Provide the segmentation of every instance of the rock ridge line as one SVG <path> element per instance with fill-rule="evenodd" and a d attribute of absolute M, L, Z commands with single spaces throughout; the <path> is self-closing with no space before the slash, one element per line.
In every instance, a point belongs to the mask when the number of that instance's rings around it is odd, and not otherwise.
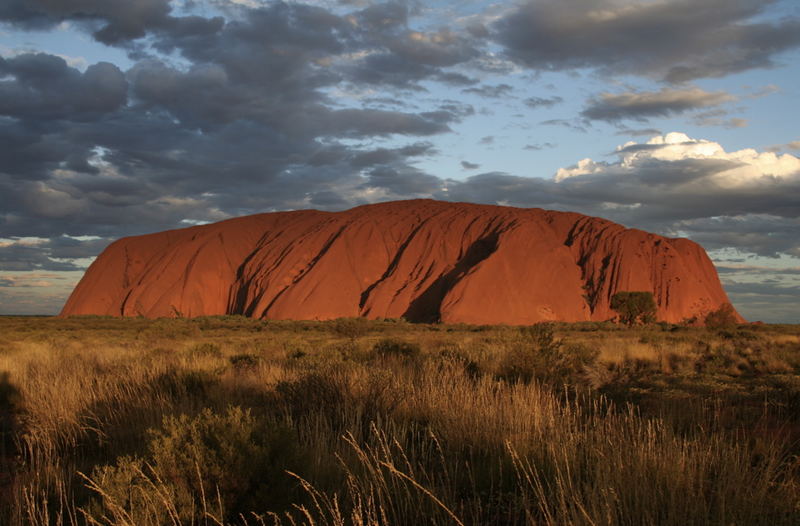
<path fill-rule="evenodd" d="M 616 316 L 609 306 L 616 291 L 653 291 L 660 321 L 676 322 L 701 317 L 729 301 L 705 250 L 691 240 L 667 238 L 578 213 L 424 200 L 409 200 L 367 205 L 340 212 L 308 210 L 253 215 L 200 226 L 120 239 L 112 244 L 92 263 L 60 314 L 162 317 L 237 314 L 266 319 L 328 319 L 341 317 L 404 318 L 414 322 L 529 324 L 544 321 L 602 321 Z"/>

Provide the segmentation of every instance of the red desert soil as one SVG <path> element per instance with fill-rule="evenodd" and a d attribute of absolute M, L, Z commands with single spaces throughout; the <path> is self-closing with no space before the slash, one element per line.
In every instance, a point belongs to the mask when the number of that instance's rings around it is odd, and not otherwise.
<path fill-rule="evenodd" d="M 486 324 L 526 324 L 548 320 L 571 321 L 611 319 L 610 298 L 618 291 L 652 291 L 655 297 L 660 321 L 677 322 L 706 313 L 729 301 L 703 248 L 690 240 L 667 238 L 575 213 L 424 200 L 411 200 L 369 205 L 334 213 L 311 210 L 258 214 L 195 227 L 121 239 L 110 245 L 90 267 L 64 307 L 62 315 L 85 314 L 160 317 L 236 314 L 273 319 L 328 319 L 342 317 L 405 318 L 411 321 Z"/>

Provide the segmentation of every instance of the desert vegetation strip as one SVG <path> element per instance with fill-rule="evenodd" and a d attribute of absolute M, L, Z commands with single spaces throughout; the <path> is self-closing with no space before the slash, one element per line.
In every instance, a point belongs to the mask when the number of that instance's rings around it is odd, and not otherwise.
<path fill-rule="evenodd" d="M 720 324 L 715 330 L 666 324 L 625 327 L 600 323 L 534 325 L 525 327 L 410 324 L 395 320 L 340 319 L 328 322 L 261 321 L 231 316 L 190 319 L 44 318 L 0 318 L 0 523 L 12 525 L 408 525 L 431 524 L 453 525 L 800 524 L 800 445 L 800 326 Z"/>

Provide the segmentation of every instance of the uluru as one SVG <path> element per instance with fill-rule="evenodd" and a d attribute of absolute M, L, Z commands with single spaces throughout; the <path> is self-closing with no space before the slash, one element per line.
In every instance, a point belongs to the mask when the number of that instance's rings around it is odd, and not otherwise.
<path fill-rule="evenodd" d="M 329 319 L 343 317 L 404 318 L 408 321 L 483 324 L 527 324 L 545 321 L 603 321 L 616 316 L 609 303 L 617 291 L 652 291 L 657 305 L 657 319 L 669 322 L 697 319 L 729 302 L 715 269 L 702 246 L 684 238 L 668 238 L 577 213 L 426 200 L 410 200 L 367 205 L 340 212 L 306 210 L 258 214 L 204 225 L 120 239 L 107 247 L 87 270 L 60 314 L 162 317 L 238 314 L 265 319 Z"/>

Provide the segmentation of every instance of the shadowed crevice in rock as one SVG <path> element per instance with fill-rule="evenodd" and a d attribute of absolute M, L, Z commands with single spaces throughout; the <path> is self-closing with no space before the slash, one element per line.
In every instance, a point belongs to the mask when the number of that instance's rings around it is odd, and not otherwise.
<path fill-rule="evenodd" d="M 301 269 L 297 275 L 292 278 L 291 283 L 278 292 L 264 309 L 260 317 L 268 319 L 270 310 L 276 302 L 280 300 L 281 296 L 295 284 L 301 281 L 325 255 L 329 251 L 331 247 L 342 234 L 347 225 L 342 225 L 336 232 L 332 234 L 319 251 L 307 264 L 304 268 Z"/>
<path fill-rule="evenodd" d="M 472 269 L 490 256 L 496 251 L 499 234 L 495 232 L 474 242 L 468 249 L 463 256 L 450 271 L 442 275 L 421 294 L 412 301 L 403 316 L 408 321 L 418 323 L 436 323 L 441 321 L 441 306 L 442 302 L 452 287 Z"/>
<path fill-rule="evenodd" d="M 413 240 L 426 223 L 424 221 L 414 228 L 414 229 L 404 242 L 399 246 L 391 263 L 381 277 L 366 288 L 360 296 L 359 305 L 359 312 L 365 315 L 364 309 L 370 294 L 380 283 L 384 281 L 395 272 L 399 262 L 408 247 Z"/>

